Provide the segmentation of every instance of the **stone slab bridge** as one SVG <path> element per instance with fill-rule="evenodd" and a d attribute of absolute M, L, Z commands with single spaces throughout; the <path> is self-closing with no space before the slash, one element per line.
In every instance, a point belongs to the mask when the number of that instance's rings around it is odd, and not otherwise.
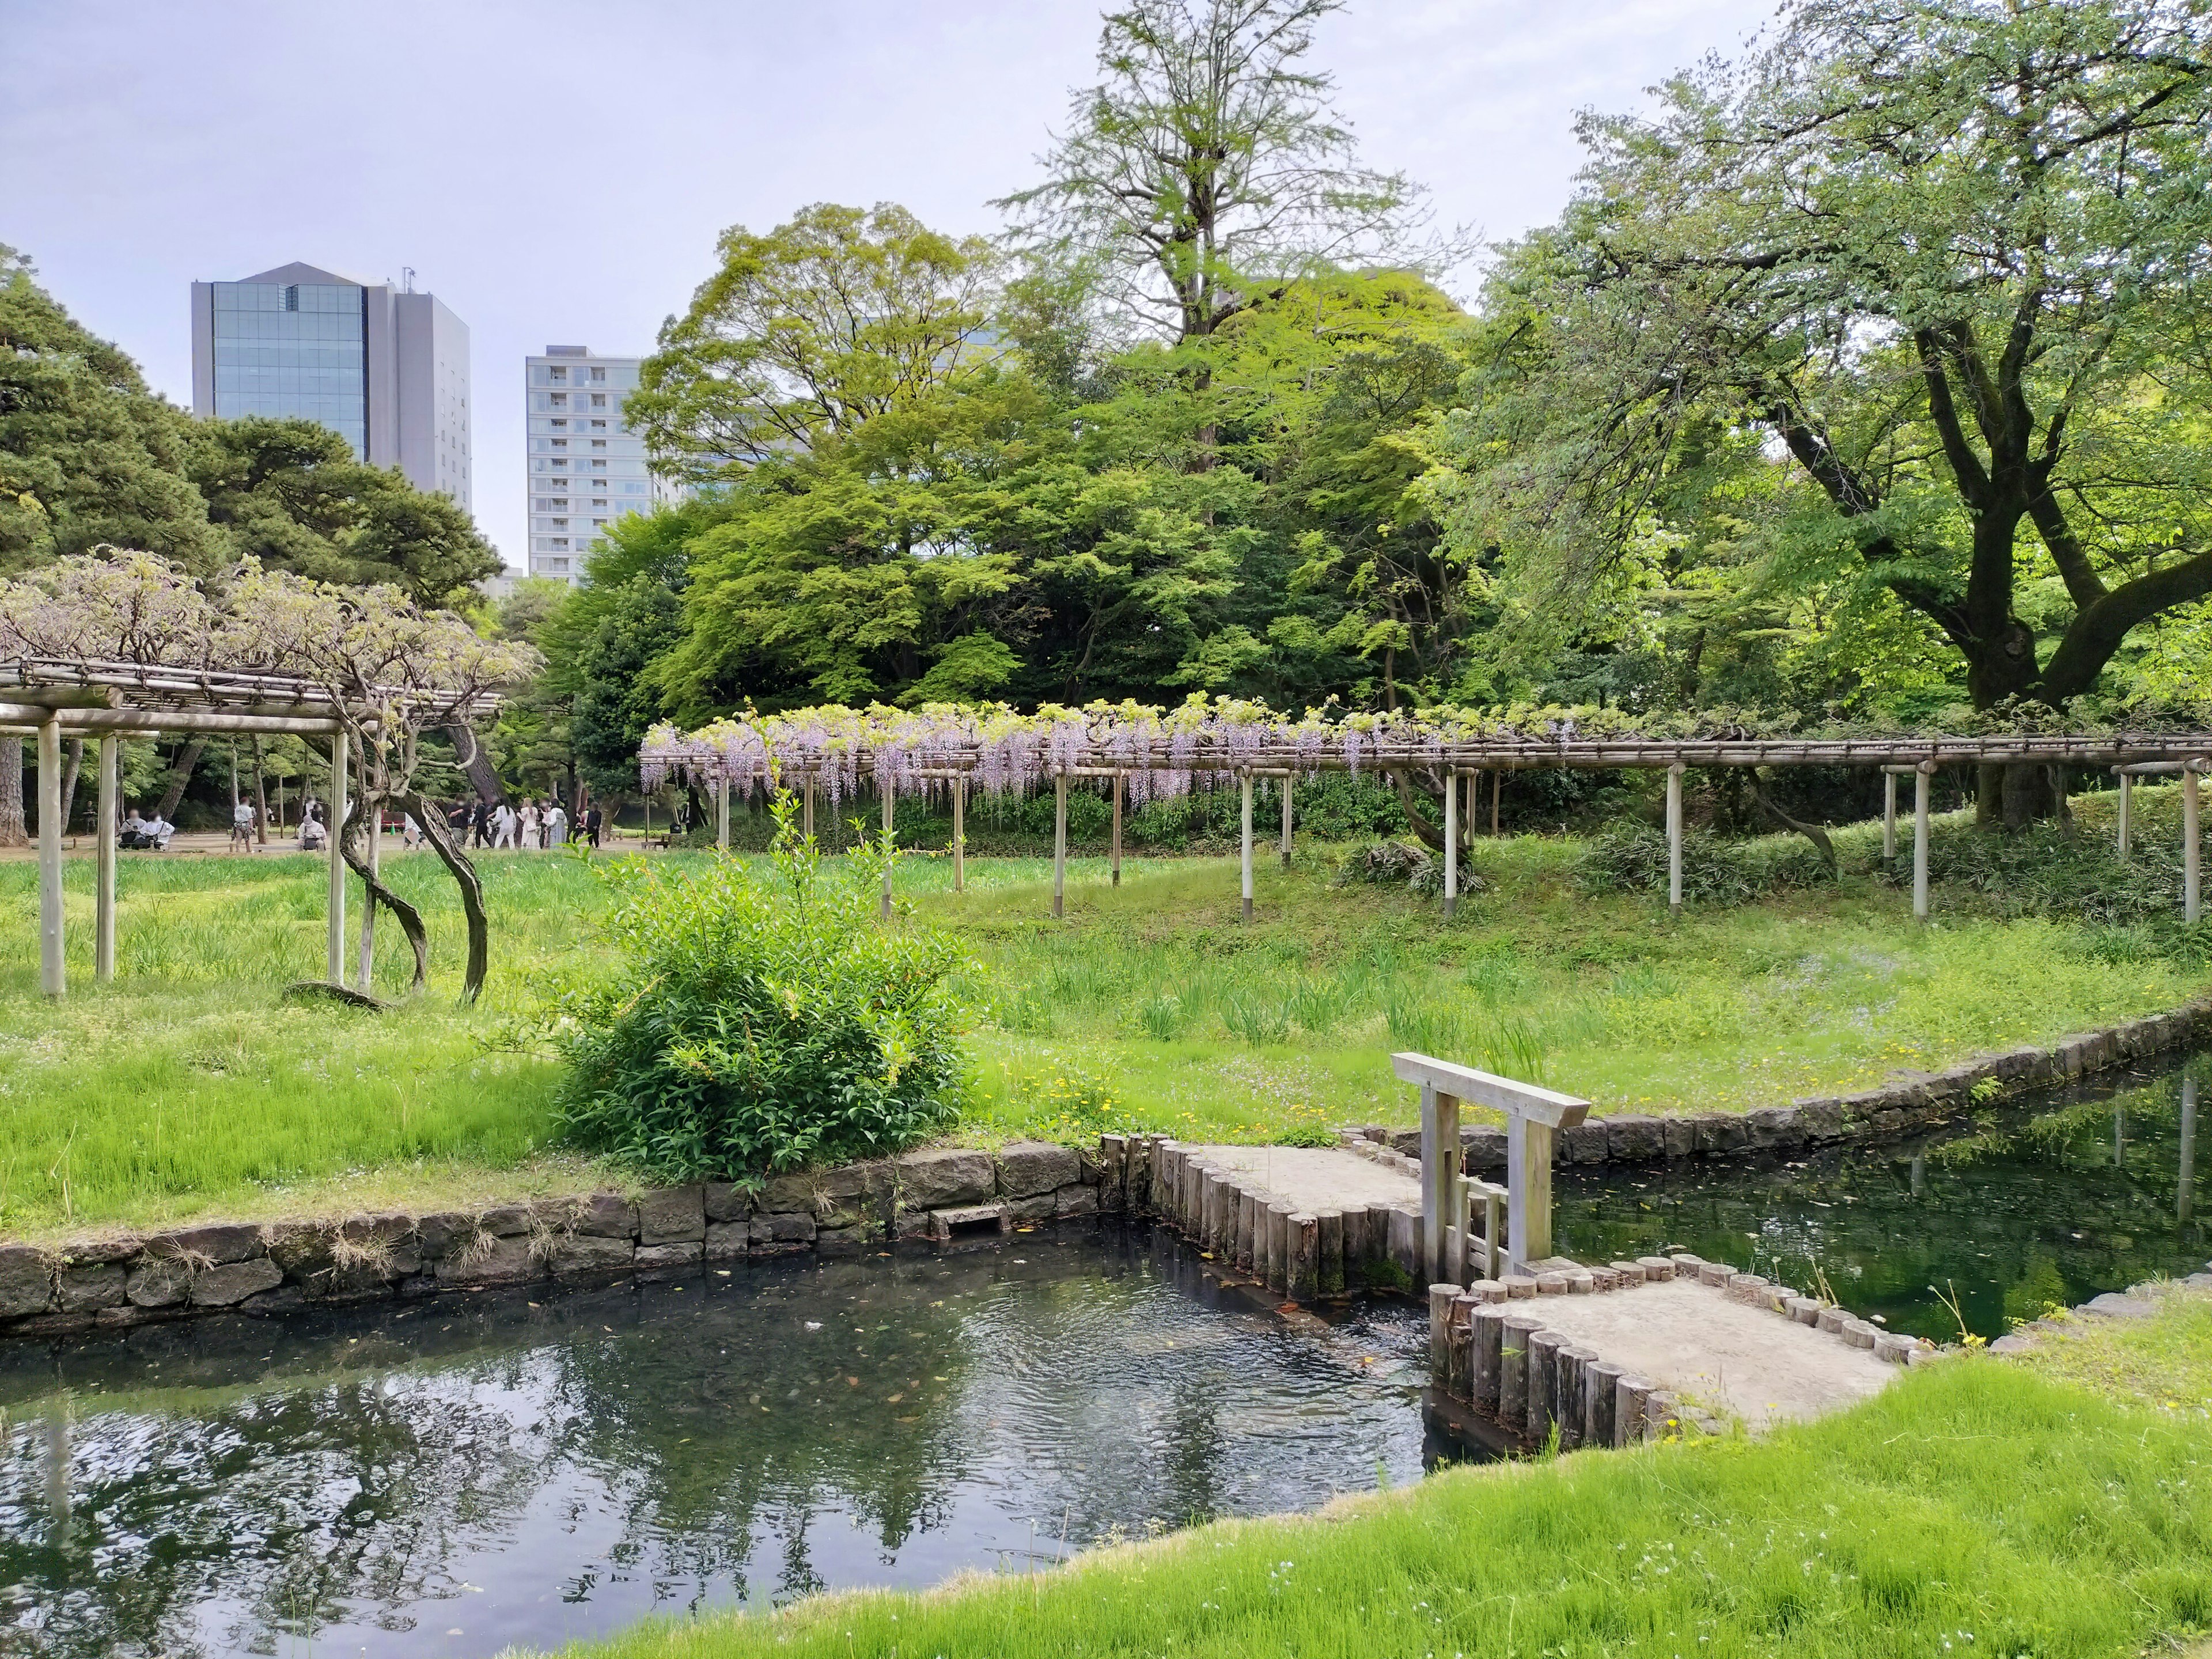
<path fill-rule="evenodd" d="M 1808 1419 L 1876 1393 L 1902 1365 L 1933 1358 L 1936 1351 L 1791 1288 L 1686 1254 L 1588 1266 L 1552 1254 L 1550 1175 L 1555 1133 L 1582 1122 L 1589 1103 L 1421 1054 L 1394 1055 L 1394 1069 L 1422 1089 L 1423 1160 L 1351 1134 L 1338 1149 L 1207 1145 L 1152 1137 L 1106 1137 L 1106 1180 L 1123 1184 L 1131 1212 L 1150 1212 L 1196 1243 L 1223 1271 L 1298 1304 L 1368 1287 L 1428 1291 L 1434 1400 L 1445 1416 L 1469 1411 L 1492 1437 L 1528 1446 L 1624 1445 L 1650 1438 Z M 1459 1104 L 1464 1100 L 1498 1109 L 1507 1115 L 1508 1185 L 1470 1180 L 1460 1168 Z"/>

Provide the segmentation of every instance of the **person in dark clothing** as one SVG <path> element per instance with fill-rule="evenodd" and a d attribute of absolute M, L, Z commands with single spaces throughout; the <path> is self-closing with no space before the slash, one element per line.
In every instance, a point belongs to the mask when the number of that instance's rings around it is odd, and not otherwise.
<path fill-rule="evenodd" d="M 475 805 L 471 824 L 474 846 L 479 848 L 489 848 L 492 842 L 490 804 L 480 799 Z"/>
<path fill-rule="evenodd" d="M 588 807 L 583 817 L 583 827 L 589 848 L 597 850 L 600 846 L 603 817 L 600 807 L 595 803 Z"/>

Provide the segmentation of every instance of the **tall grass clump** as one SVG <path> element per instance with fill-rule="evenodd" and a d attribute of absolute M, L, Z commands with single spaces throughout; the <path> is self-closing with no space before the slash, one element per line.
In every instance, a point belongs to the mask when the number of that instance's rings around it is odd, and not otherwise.
<path fill-rule="evenodd" d="M 1735 905 L 1832 881 L 1833 877 L 1816 848 L 1796 836 L 1764 836 L 1743 840 L 1728 840 L 1693 830 L 1683 839 L 1683 890 L 1686 900 Z M 1594 841 L 1580 863 L 1578 877 L 1585 890 L 1599 893 L 1664 892 L 1669 879 L 1668 848 L 1664 834 L 1639 825 L 1609 834 Z"/>
<path fill-rule="evenodd" d="M 555 1104 L 568 1141 L 659 1178 L 732 1177 L 894 1152 L 949 1127 L 958 1114 L 963 1010 L 948 981 L 957 964 L 957 946 L 943 934 L 879 921 L 877 896 L 896 853 L 881 843 L 858 848 L 834 873 L 793 827 L 788 797 L 776 804 L 778 830 L 770 871 L 725 858 L 684 869 L 631 859 L 608 866 L 612 900 L 605 927 L 624 965 L 611 980 L 562 998 L 555 1038 L 569 1066 Z"/>

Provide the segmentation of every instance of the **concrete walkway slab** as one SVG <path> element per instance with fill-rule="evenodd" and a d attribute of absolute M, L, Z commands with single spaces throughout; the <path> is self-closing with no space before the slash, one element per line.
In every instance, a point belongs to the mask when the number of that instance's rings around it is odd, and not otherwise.
<path fill-rule="evenodd" d="M 1371 1205 L 1404 1204 L 1419 1210 L 1420 1196 L 1418 1182 L 1356 1154 L 1338 1149 L 1257 1146 L 1192 1145 L 1191 1156 L 1235 1171 L 1302 1211 L 1359 1209 Z"/>
<path fill-rule="evenodd" d="M 1647 1376 L 1683 1402 L 1738 1418 L 1754 1431 L 1783 1421 L 1806 1420 L 1875 1395 L 1902 1370 L 1839 1338 L 1731 1297 L 1717 1287 L 1680 1279 L 1595 1295 L 1543 1297 L 1511 1304 L 1628 1371 Z"/>

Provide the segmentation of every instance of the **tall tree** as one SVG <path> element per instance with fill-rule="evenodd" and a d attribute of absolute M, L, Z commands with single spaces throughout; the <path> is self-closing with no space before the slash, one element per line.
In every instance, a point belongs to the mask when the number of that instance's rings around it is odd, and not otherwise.
<path fill-rule="evenodd" d="M 1589 167 L 1563 225 L 1515 251 L 1492 286 L 1493 368 L 1459 454 L 1474 477 L 1460 532 L 1474 544 L 1501 539 L 1570 599 L 1632 555 L 1662 517 L 1685 431 L 1714 420 L 1754 428 L 1794 466 L 1811 498 L 1786 526 L 1800 557 L 1826 548 L 1929 623 L 1962 658 L 1978 707 L 2022 698 L 2060 708 L 2090 689 L 2133 627 L 2212 590 L 2212 521 L 2202 427 L 2212 381 L 2202 273 L 2212 233 L 2212 14 L 2181 0 L 1796 0 L 1767 47 L 1736 67 L 1711 66 L 1670 83 L 1656 118 L 1589 120 Z M 1982 808 L 2016 825 L 2051 804 L 2039 768 L 1984 775 Z"/>
<path fill-rule="evenodd" d="M 1331 77 L 1304 66 L 1316 23 L 1346 0 L 1137 0 L 1106 16 L 1098 52 L 1099 83 L 1073 94 L 1066 128 L 1042 161 L 1045 180 L 998 204 L 1013 213 L 1017 241 L 1035 255 L 1097 270 L 1125 312 L 1182 341 L 1209 336 L 1265 289 L 1322 268 L 1403 263 L 1423 218 L 1419 191 L 1401 174 L 1379 173 L 1359 163 L 1351 131 L 1330 106 Z"/>
<path fill-rule="evenodd" d="M 660 469 L 701 481 L 733 477 L 771 455 L 810 450 L 822 437 L 849 434 L 862 422 L 970 374 L 994 354 L 983 334 L 991 312 L 997 259 L 982 238 L 957 239 L 927 228 L 904 208 L 884 203 L 869 210 L 827 204 L 811 206 L 764 235 L 733 225 L 719 240 L 720 268 L 696 292 L 684 317 L 669 319 L 625 408 L 626 419 L 643 434 Z"/>

